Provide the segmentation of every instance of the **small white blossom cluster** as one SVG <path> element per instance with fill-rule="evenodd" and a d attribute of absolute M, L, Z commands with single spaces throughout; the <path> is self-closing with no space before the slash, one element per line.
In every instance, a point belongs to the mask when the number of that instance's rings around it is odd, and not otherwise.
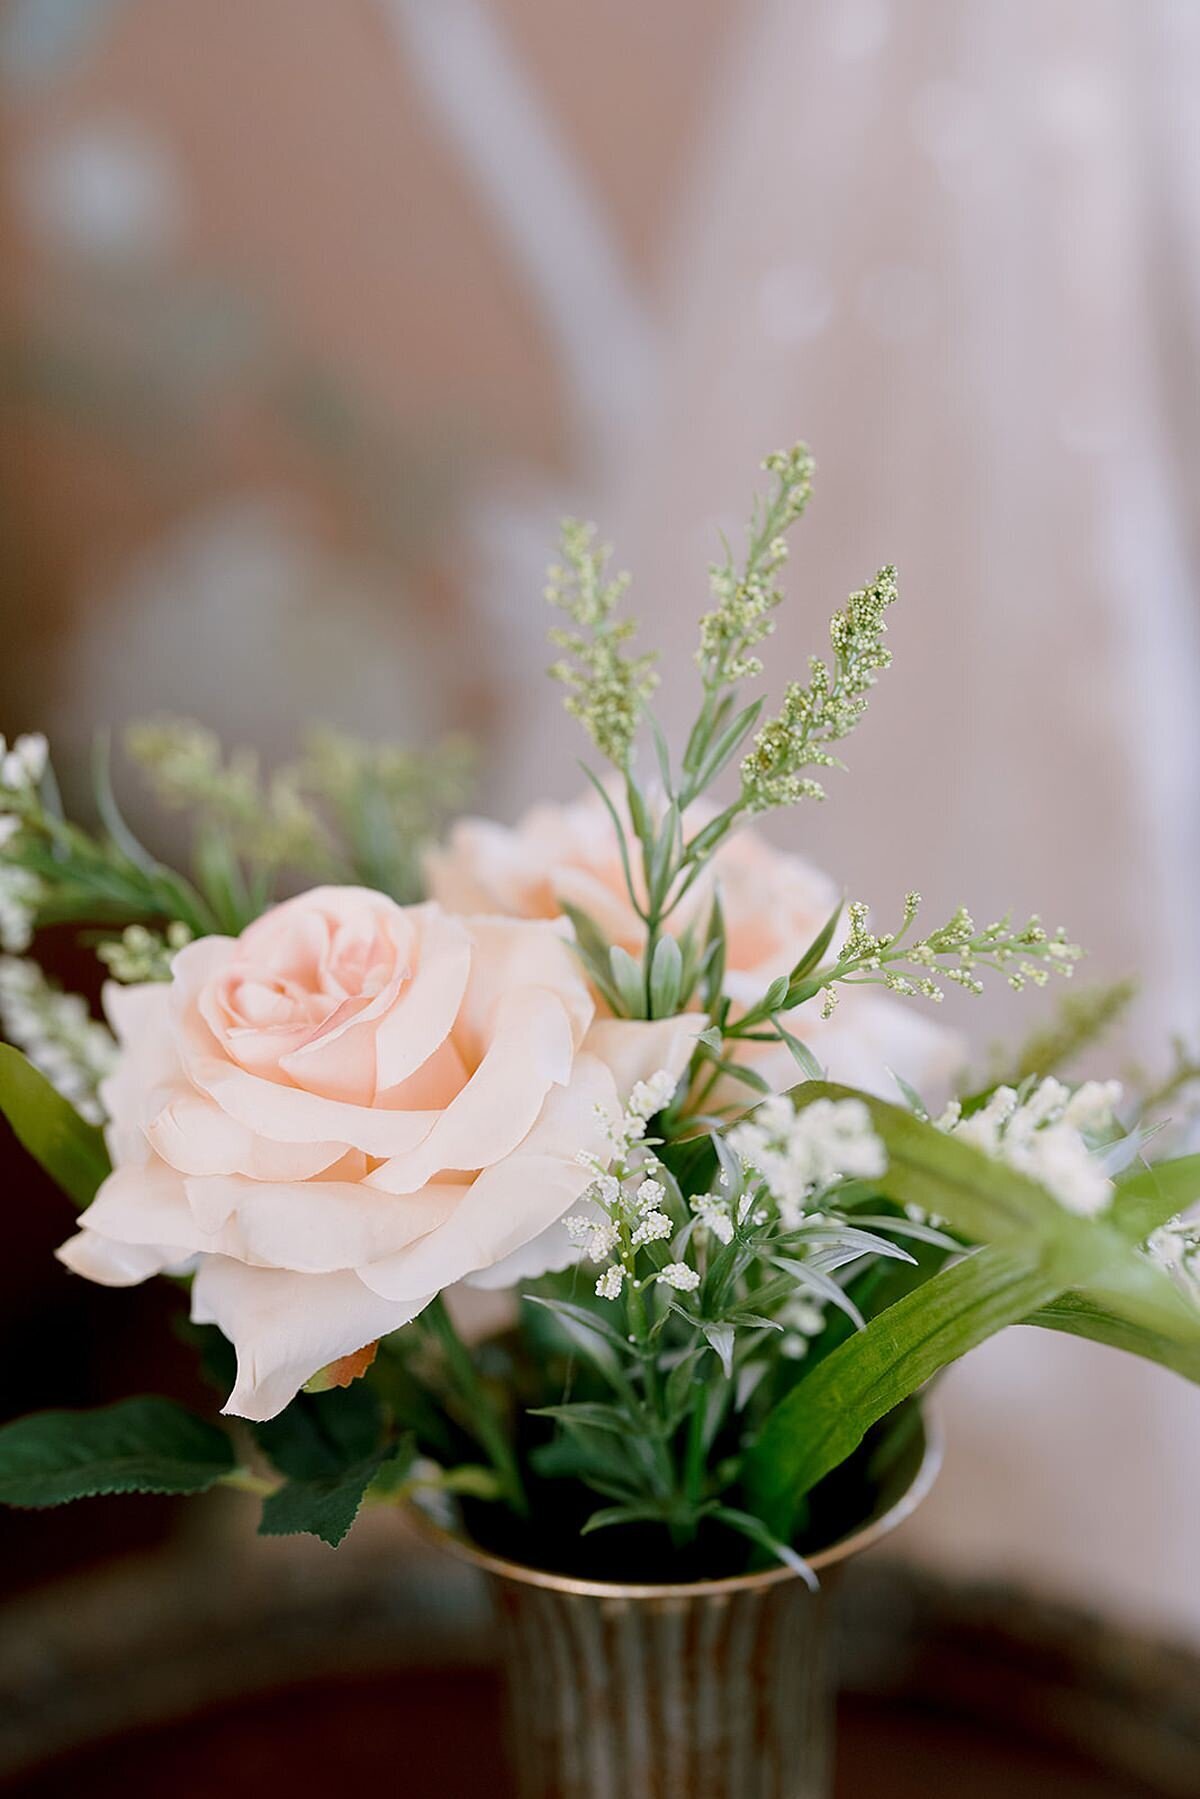
<path fill-rule="evenodd" d="M 1200 1306 L 1200 1220 L 1175 1218 L 1153 1232 L 1146 1244 L 1146 1250 L 1152 1260 L 1167 1272 L 1192 1301 Z"/>
<path fill-rule="evenodd" d="M 12 802 L 18 798 L 25 800 L 34 793 L 44 774 L 48 763 L 47 740 L 41 733 L 18 736 L 11 748 L 0 734 L 0 851 L 21 831 L 22 818 Z M 0 951 L 15 955 L 23 953 L 32 940 L 37 906 L 41 890 L 37 877 L 27 870 L 0 862 Z"/>
<path fill-rule="evenodd" d="M 44 776 L 48 762 L 48 746 L 46 737 L 40 733 L 20 735 L 9 749 L 4 737 L 0 734 L 0 807 L 3 807 L 3 792 L 26 794 L 36 788 Z"/>
<path fill-rule="evenodd" d="M 605 1266 L 595 1285 L 598 1298 L 619 1299 L 627 1276 L 633 1278 L 633 1264 L 638 1248 L 670 1238 L 676 1227 L 665 1208 L 666 1188 L 657 1177 L 662 1169 L 645 1137 L 648 1120 L 670 1103 L 676 1083 L 668 1071 L 660 1071 L 647 1081 L 637 1081 L 619 1121 L 600 1113 L 611 1149 L 611 1159 L 607 1163 L 586 1151 L 577 1158 L 594 1176 L 582 1198 L 591 1210 L 570 1215 L 563 1221 L 569 1239 L 581 1251 L 581 1258 Z M 670 1264 L 655 1277 L 682 1291 L 692 1291 L 699 1282 L 699 1275 L 682 1264 Z"/>
<path fill-rule="evenodd" d="M 700 1229 L 708 1232 L 726 1246 L 732 1241 L 735 1228 L 748 1222 L 755 1226 L 763 1226 L 768 1220 L 768 1209 L 757 1203 L 755 1191 L 744 1193 L 736 1203 L 731 1201 L 727 1192 L 728 1178 L 723 1169 L 718 1178 L 718 1184 L 722 1191 L 701 1194 L 690 1201 L 690 1206 Z"/>
<path fill-rule="evenodd" d="M 787 1096 L 766 1099 L 752 1115 L 729 1132 L 728 1141 L 746 1165 L 761 1177 L 777 1206 L 785 1229 L 797 1229 L 805 1218 L 810 1198 L 840 1178 L 875 1178 L 883 1173 L 887 1164 L 885 1147 L 873 1129 L 868 1109 L 860 1100 L 818 1100 L 799 1110 Z"/>
<path fill-rule="evenodd" d="M 1067 1210 L 1082 1216 L 1096 1216 L 1110 1205 L 1113 1187 L 1088 1142 L 1111 1128 L 1115 1108 L 1121 1097 L 1120 1083 L 1089 1081 L 1074 1092 L 1051 1076 L 1024 1093 L 1009 1086 L 998 1086 L 984 1107 L 964 1119 L 955 1101 L 937 1122 L 942 1129 L 978 1147 L 1044 1187 Z"/>
<path fill-rule="evenodd" d="M 0 1028 L 7 1039 L 26 1054 L 30 1060 L 89 1123 L 102 1123 L 104 1115 L 97 1096 L 98 1086 L 115 1065 L 116 1045 L 106 1026 L 91 1017 L 81 997 L 61 992 L 49 983 L 35 963 L 6 956 L 0 959 Z"/>
<path fill-rule="evenodd" d="M 41 891 L 37 877 L 27 870 L 0 862 L 0 951 L 18 956 L 28 948 L 33 936 L 37 907 Z M 7 822 L 0 817 L 0 826 Z"/>
<path fill-rule="evenodd" d="M 178 920 L 170 923 L 162 935 L 138 923 L 128 926 L 120 938 L 100 945 L 97 950 L 98 957 L 105 964 L 114 980 L 126 984 L 169 980 L 175 954 L 193 940 L 193 934 L 189 926 Z"/>
<path fill-rule="evenodd" d="M 780 1353 L 791 1360 L 801 1360 L 807 1355 L 810 1341 L 824 1329 L 825 1311 L 822 1305 L 806 1296 L 798 1294 L 788 1300 L 777 1314 L 777 1322 L 783 1326 L 784 1334 L 780 1343 Z"/>

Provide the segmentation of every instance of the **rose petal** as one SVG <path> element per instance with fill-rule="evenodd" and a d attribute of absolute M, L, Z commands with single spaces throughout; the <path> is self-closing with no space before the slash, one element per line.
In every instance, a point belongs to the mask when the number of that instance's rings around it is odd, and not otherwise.
<path fill-rule="evenodd" d="M 317 1371 L 409 1322 L 429 1303 L 432 1293 L 401 1305 L 378 1297 L 352 1273 L 310 1274 L 255 1268 L 217 1256 L 203 1258 L 193 1285 L 192 1317 L 195 1322 L 216 1324 L 235 1346 L 238 1360 L 237 1381 L 222 1411 L 260 1422 L 276 1416 Z"/>
<path fill-rule="evenodd" d="M 612 1074 L 623 1105 L 635 1085 L 664 1069 L 677 1081 L 686 1069 L 699 1035 L 708 1022 L 705 1015 L 688 1013 L 660 1020 L 647 1021 L 600 1019 L 593 1024 L 585 1040 L 585 1049 L 605 1062 Z"/>
<path fill-rule="evenodd" d="M 505 993 L 496 1010 L 493 1038 L 474 1074 L 437 1119 L 421 1144 L 406 1154 L 393 1157 L 371 1176 L 371 1183 L 392 1192 L 414 1192 L 441 1171 L 484 1169 L 512 1152 L 525 1138 L 541 1114 L 549 1090 L 570 1080 L 574 1057 L 570 1021 L 557 995 L 537 988 Z"/>
<path fill-rule="evenodd" d="M 159 1245 L 119 1243 L 83 1228 L 55 1250 L 56 1258 L 73 1272 L 99 1284 L 118 1287 L 135 1285 L 161 1272 L 183 1273 L 191 1258 L 180 1259 L 175 1249 Z"/>
<path fill-rule="evenodd" d="M 360 1276 L 374 1291 L 398 1300 L 441 1289 L 514 1253 L 569 1211 L 593 1177 L 576 1159 L 578 1152 L 605 1153 L 604 1121 L 596 1114 L 599 1106 L 612 1117 L 618 1103 L 610 1071 L 594 1056 L 580 1054 L 569 1087 L 552 1090 L 537 1124 L 513 1154 L 479 1174 L 444 1223 L 403 1253 L 361 1267 Z"/>
<path fill-rule="evenodd" d="M 257 1179 L 298 1180 L 322 1173 L 344 1157 L 345 1145 L 334 1143 L 290 1144 L 270 1141 L 222 1111 L 211 1098 L 184 1086 L 177 1090 L 145 1132 L 149 1144 L 157 1154 L 184 1175 L 243 1174 Z"/>
<path fill-rule="evenodd" d="M 274 1183 L 246 1180 L 236 1176 L 186 1180 L 185 1191 L 195 1223 L 209 1237 L 206 1247 L 241 1260 L 302 1272 L 319 1273 L 347 1269 L 402 1251 L 443 1223 L 465 1191 L 464 1185 L 432 1184 L 413 1194 L 394 1195 L 363 1183 L 320 1181 Z"/>
<path fill-rule="evenodd" d="M 557 994 L 570 1020 L 573 1041 L 578 1046 L 595 1012 L 572 942 L 570 928 L 565 920 L 544 922 L 491 917 L 470 919 L 466 922 L 474 947 L 471 972 L 455 1029 L 455 1039 L 469 1063 L 478 1060 L 488 1047 L 495 1028 L 495 1017 L 501 1004 L 511 993 L 545 989 Z"/>

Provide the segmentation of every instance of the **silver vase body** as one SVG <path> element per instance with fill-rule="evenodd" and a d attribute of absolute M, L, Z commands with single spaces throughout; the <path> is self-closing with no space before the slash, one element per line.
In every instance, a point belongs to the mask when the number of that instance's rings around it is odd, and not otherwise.
<path fill-rule="evenodd" d="M 580 1580 L 509 1562 L 425 1522 L 424 1530 L 483 1570 L 498 1614 L 506 1691 L 510 1755 L 520 1799 L 828 1799 L 832 1768 L 833 1696 L 828 1663 L 827 1592 L 841 1565 L 894 1529 L 918 1504 L 935 1476 L 940 1456 L 937 1434 L 926 1425 L 921 1456 L 903 1491 L 859 1531 L 810 1558 L 821 1584 L 815 1593 L 787 1567 L 694 1584 L 646 1586 Z"/>

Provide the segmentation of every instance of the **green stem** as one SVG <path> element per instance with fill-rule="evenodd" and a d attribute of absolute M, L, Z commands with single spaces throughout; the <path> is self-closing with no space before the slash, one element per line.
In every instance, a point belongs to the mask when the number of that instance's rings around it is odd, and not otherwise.
<path fill-rule="evenodd" d="M 491 1460 L 509 1503 L 520 1516 L 529 1516 L 529 1505 L 514 1450 L 499 1414 L 481 1380 L 470 1353 L 456 1329 L 439 1294 L 420 1315 L 420 1323 L 441 1349 L 449 1372 L 465 1408 L 472 1429 Z"/>

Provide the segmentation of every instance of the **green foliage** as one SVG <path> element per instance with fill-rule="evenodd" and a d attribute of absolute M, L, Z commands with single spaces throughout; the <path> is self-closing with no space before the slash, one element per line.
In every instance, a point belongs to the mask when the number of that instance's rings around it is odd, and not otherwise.
<path fill-rule="evenodd" d="M 79 1207 L 89 1203 L 111 1167 L 101 1131 L 83 1120 L 71 1105 L 21 1053 L 10 1045 L 0 1043 L 0 1110 L 24 1147 Z"/>
<path fill-rule="evenodd" d="M 934 1374 L 1005 1326 L 1015 1324 L 1055 1298 L 1061 1287 L 1061 1276 L 1043 1271 L 1035 1250 L 992 1244 L 937 1274 L 883 1312 L 836 1349 L 773 1410 L 744 1461 L 744 1477 L 753 1510 L 781 1537 L 790 1538 L 800 1500 L 855 1450 L 871 1426 L 920 1389 Z"/>
<path fill-rule="evenodd" d="M 868 1429 L 943 1368 L 998 1330 L 1030 1318 L 1134 1349 L 1191 1376 L 1200 1371 L 1200 1313 L 1139 1250 L 1148 1230 L 1172 1215 L 1182 1194 L 1193 1196 L 1200 1185 L 1200 1160 L 1193 1158 L 1131 1175 L 1118 1186 L 1111 1213 L 1097 1219 L 1083 1219 L 1064 1210 L 1043 1188 L 967 1143 L 956 1140 L 902 1109 L 863 1097 L 888 1154 L 888 1169 L 874 1184 L 895 1203 L 932 1209 L 963 1235 L 985 1245 L 896 1300 L 824 1358 L 770 1413 L 746 1459 L 745 1476 L 754 1507 L 776 1531 L 788 1532 L 802 1496 L 853 1451 Z M 794 1095 L 799 1108 L 821 1097 L 845 1097 L 846 1090 L 814 1083 Z"/>
<path fill-rule="evenodd" d="M 359 1379 L 344 1389 L 333 1389 L 320 1393 L 301 1393 L 273 1419 L 253 1425 L 256 1442 L 275 1467 L 295 1482 L 316 1482 L 339 1477 L 349 1469 L 369 1459 L 380 1447 L 384 1422 L 377 1395 L 367 1383 Z"/>
<path fill-rule="evenodd" d="M 1200 1385 L 1200 1339 L 1181 1341 L 1104 1309 L 1084 1294 L 1067 1292 L 1060 1295 L 1024 1319 L 1023 1323 L 1077 1336 L 1154 1362 Z"/>
<path fill-rule="evenodd" d="M 806 769 L 836 767 L 838 761 L 828 746 L 847 737 L 865 713 L 870 691 L 892 658 L 882 641 L 886 628 L 884 613 L 897 597 L 896 570 L 885 566 L 867 587 L 852 595 L 845 608 L 834 615 L 829 628 L 834 657 L 833 670 L 817 657 L 810 658 L 808 683 L 790 682 L 780 711 L 759 732 L 741 767 L 743 805 L 754 814 L 825 794 L 820 782 L 805 773 Z"/>
<path fill-rule="evenodd" d="M 354 1522 L 370 1484 L 385 1466 L 396 1458 L 400 1451 L 393 1445 L 378 1450 L 361 1460 L 330 1474 L 316 1478 L 290 1480 L 264 1500 L 258 1534 L 269 1536 L 313 1534 L 334 1548 L 340 1543 Z"/>
<path fill-rule="evenodd" d="M 17 1507 L 49 1507 L 89 1496 L 133 1492 L 180 1494 L 203 1492 L 232 1471 L 235 1459 L 231 1442 L 226 1433 L 173 1402 L 157 1397 L 138 1397 L 93 1411 L 50 1411 L 30 1415 L 0 1428 L 0 1502 Z"/>
<path fill-rule="evenodd" d="M 577 630 L 553 629 L 550 640 L 565 654 L 548 672 L 567 688 L 566 709 L 584 725 L 600 753 L 620 769 L 626 768 L 645 702 L 658 684 L 652 655 L 629 656 L 624 647 L 637 629 L 634 621 L 613 616 L 628 586 L 628 576 L 605 577 L 610 548 L 597 545 L 595 527 L 570 518 L 562 523 L 561 560 L 547 571 L 546 599 L 573 620 Z"/>

